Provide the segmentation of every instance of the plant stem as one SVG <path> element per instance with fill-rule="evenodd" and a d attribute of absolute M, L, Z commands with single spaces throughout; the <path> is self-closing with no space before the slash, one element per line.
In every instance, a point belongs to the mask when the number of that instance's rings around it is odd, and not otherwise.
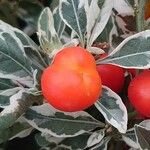
<path fill-rule="evenodd" d="M 137 32 L 140 32 L 144 30 L 144 28 L 145 24 L 144 26 L 145 21 L 144 16 L 145 8 L 145 4 L 147 0 L 138 0 L 138 4 L 135 4 L 135 10 L 136 20 L 136 24 Z"/>
<path fill-rule="evenodd" d="M 132 111 L 134 112 L 130 112 L 128 115 L 129 120 L 135 118 L 137 115 L 138 114 L 137 111 Z"/>

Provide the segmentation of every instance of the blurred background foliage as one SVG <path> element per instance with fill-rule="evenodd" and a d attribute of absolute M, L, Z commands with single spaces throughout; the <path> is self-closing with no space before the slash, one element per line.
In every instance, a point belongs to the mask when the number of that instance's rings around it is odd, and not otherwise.
<path fill-rule="evenodd" d="M 53 8 L 57 3 L 57 0 L 52 3 L 52 0 L 0 0 L 0 19 L 15 27 L 16 27 L 24 31 L 26 34 L 31 35 L 36 32 L 37 25 L 37 21 L 40 14 L 44 7 L 52 5 Z"/>

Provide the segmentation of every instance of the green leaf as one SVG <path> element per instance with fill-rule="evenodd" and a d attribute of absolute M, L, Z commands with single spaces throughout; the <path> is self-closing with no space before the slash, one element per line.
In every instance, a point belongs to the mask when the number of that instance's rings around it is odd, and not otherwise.
<path fill-rule="evenodd" d="M 0 130 L 0 144 L 12 139 L 16 137 L 19 137 L 19 135 L 26 131 L 30 129 L 31 131 L 31 127 L 27 124 L 18 122 L 17 121 L 14 125 L 4 130 Z"/>
<path fill-rule="evenodd" d="M 76 149 L 81 150 L 82 150 L 86 148 L 87 148 L 87 142 L 89 138 L 90 134 L 89 133 L 85 133 L 74 137 L 66 138 L 61 142 L 59 144 L 60 146 L 64 146 L 71 149 L 72 150 L 78 150 Z"/>
<path fill-rule="evenodd" d="M 52 148 L 56 149 L 54 148 L 58 147 L 59 143 L 64 140 L 64 138 L 60 138 L 49 135 L 51 134 L 43 133 L 38 133 L 35 135 L 35 139 L 37 143 L 39 146 L 44 148 L 47 147 L 50 149 L 54 149 Z"/>
<path fill-rule="evenodd" d="M 92 0 L 91 5 L 89 8 L 88 13 L 91 13 L 86 15 L 88 15 L 87 31 L 88 41 L 87 45 L 91 46 L 93 43 L 101 33 L 105 27 L 110 17 L 112 12 L 113 4 L 112 0 L 105 0 L 104 4 L 103 5 L 102 9 L 101 10 L 98 6 L 98 0 L 97 1 L 97 2 L 95 0 Z M 91 19 L 92 18 L 94 19 Z"/>
<path fill-rule="evenodd" d="M 111 53 L 109 55 L 106 59 L 100 60 L 97 61 L 98 65 L 100 63 L 104 63 L 115 64 L 122 67 L 126 68 L 130 68 L 145 69 L 150 68 L 150 34 L 150 30 L 146 30 L 146 31 L 141 32 L 127 38 Z"/>
<path fill-rule="evenodd" d="M 39 51 L 40 52 L 38 52 L 34 50 L 30 47 L 26 47 L 25 50 L 25 54 L 26 52 L 27 57 L 30 62 L 32 66 L 32 68 L 37 69 L 40 71 L 43 71 L 48 65 L 48 63 L 49 65 L 51 61 L 48 56 L 48 55 L 45 54 Z"/>
<path fill-rule="evenodd" d="M 3 108 L 8 107 L 6 106 L 10 105 L 10 97 L 18 92 L 21 88 L 22 87 L 14 87 L 14 88 L 2 90 L 0 90 L 0 107 Z"/>
<path fill-rule="evenodd" d="M 96 40 L 96 42 L 106 42 L 110 44 L 112 44 L 110 42 L 113 37 L 112 34 L 112 30 L 114 30 L 113 27 L 115 26 L 114 23 L 113 19 L 114 18 L 110 17 L 104 29 L 100 34 L 99 36 Z"/>
<path fill-rule="evenodd" d="M 59 0 L 51 0 L 50 9 L 53 10 L 57 7 L 58 7 L 59 3 Z"/>
<path fill-rule="evenodd" d="M 28 109 L 28 107 L 32 105 L 35 100 L 37 101 L 42 98 L 40 97 L 42 96 L 36 96 L 30 93 L 24 89 L 22 89 L 17 93 L 15 94 L 10 97 L 10 105 L 9 105 L 6 107 L 5 108 L 0 114 L 0 130 L 5 129 L 13 125 L 16 120 Z"/>
<path fill-rule="evenodd" d="M 65 112 L 58 111 L 51 107 L 49 104 L 46 103 L 40 106 L 35 106 L 30 109 L 26 112 L 24 116 L 28 123 L 32 126 L 40 131 L 45 133 L 50 134 L 56 137 L 70 137 L 79 135 L 91 130 L 92 130 L 98 127 L 104 127 L 104 124 L 96 120 L 91 116 L 85 112 L 67 113 L 63 113 Z"/>
<path fill-rule="evenodd" d="M 107 121 L 109 123 L 113 126 L 118 129 L 118 131 L 122 133 L 126 133 L 127 127 L 127 121 L 128 119 L 127 114 L 127 110 L 121 99 L 117 94 L 107 87 L 103 86 L 102 96 L 101 96 L 100 100 L 95 103 L 96 108 L 101 112 Z"/>
<path fill-rule="evenodd" d="M 108 150 L 108 142 L 109 142 L 111 138 L 109 136 L 107 137 L 106 137 L 98 144 L 90 149 L 91 150 Z"/>
<path fill-rule="evenodd" d="M 44 9 L 41 14 L 38 21 L 38 33 L 40 44 L 40 45 L 44 51 L 48 53 L 49 54 L 56 50 L 59 50 L 62 46 L 62 45 L 58 36 L 54 27 L 54 22 L 53 15 L 49 8 L 48 7 Z"/>
<path fill-rule="evenodd" d="M 75 31 L 79 38 L 82 46 L 84 47 L 85 42 L 84 39 L 86 31 L 87 19 L 86 12 L 86 8 L 84 8 L 88 5 L 88 1 L 86 0 L 81 0 L 83 1 L 77 0 L 60 0 L 59 7 L 60 16 L 67 26 L 68 26 L 73 30 Z"/>
<path fill-rule="evenodd" d="M 16 87 L 15 82 L 14 84 L 11 80 L 7 79 L 4 79 L 0 78 L 0 90 L 3 90 L 12 88 Z"/>
<path fill-rule="evenodd" d="M 122 134 L 122 138 L 124 142 L 125 141 L 126 144 L 133 148 L 138 149 L 139 147 L 139 145 L 137 141 L 134 128 L 130 128 L 132 129 L 127 130 L 126 134 Z"/>

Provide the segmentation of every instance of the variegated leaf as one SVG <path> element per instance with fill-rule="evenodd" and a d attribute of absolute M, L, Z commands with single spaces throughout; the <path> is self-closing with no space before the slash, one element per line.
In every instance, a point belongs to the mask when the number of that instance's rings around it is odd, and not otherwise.
<path fill-rule="evenodd" d="M 86 29 L 87 27 L 86 31 L 87 29 L 87 39 L 88 41 L 91 35 L 92 30 L 100 14 L 100 10 L 101 12 L 99 5 L 98 4 L 99 0 L 91 0 L 90 4 L 88 8 L 87 15 L 87 24 Z M 88 45 L 89 40 L 87 43 Z"/>
<path fill-rule="evenodd" d="M 41 135 L 44 139 L 45 138 L 46 141 L 49 142 L 49 147 L 53 146 L 51 145 L 55 143 L 56 148 L 59 144 L 60 143 L 66 138 L 60 137 L 55 137 L 49 134 L 45 133 L 41 133 Z"/>
<path fill-rule="evenodd" d="M 62 46 L 62 45 L 58 36 L 54 27 L 54 22 L 53 15 L 50 9 L 48 7 L 44 9 L 41 14 L 38 21 L 38 34 L 40 45 L 44 51 L 48 53 L 49 55 L 52 51 L 60 49 Z"/>
<path fill-rule="evenodd" d="M 29 61 L 28 57 L 25 52 L 26 47 L 27 48 L 30 48 L 30 51 L 34 51 L 34 55 L 35 53 L 38 58 L 38 61 L 41 66 L 45 67 L 47 66 L 46 62 L 42 57 L 39 50 L 38 46 L 24 33 L 16 28 L 13 27 L 2 21 L 0 21 L 0 38 L 1 42 L 0 44 L 2 45 L 0 49 L 1 53 L 1 55 L 0 60 L 3 61 L 0 66 L 3 65 L 5 65 L 4 66 L 3 70 L 0 70 L 0 78 L 6 79 L 10 79 L 18 82 L 29 87 L 32 87 L 33 83 L 32 74 L 32 67 L 31 67 L 33 62 L 31 61 Z M 37 68 L 39 68 L 38 65 Z M 4 37 L 2 36 L 5 35 Z M 7 36 L 7 40 L 6 38 Z M 8 67 L 7 65 L 8 63 Z"/>
<path fill-rule="evenodd" d="M 15 83 L 8 79 L 4 79 L 0 78 L 0 90 L 3 90 L 12 88 L 16 87 Z"/>
<path fill-rule="evenodd" d="M 149 137 L 150 129 L 150 119 L 148 119 L 143 121 L 138 125 L 136 124 L 134 128 L 135 128 L 135 135 L 139 144 L 139 147 L 142 149 L 149 149 L 150 147 L 150 143 L 149 145 L 150 141 L 149 142 L 150 135 Z"/>
<path fill-rule="evenodd" d="M 101 141 L 104 137 L 105 136 L 105 132 L 102 128 L 102 130 L 98 130 L 92 133 L 89 138 L 87 142 L 87 147 L 91 147 L 101 142 Z"/>
<path fill-rule="evenodd" d="M 87 142 L 91 134 L 89 133 L 85 133 L 74 137 L 66 138 L 58 144 L 61 146 L 64 146 L 71 149 L 72 150 L 82 150 L 88 148 L 87 146 Z"/>
<path fill-rule="evenodd" d="M 105 27 L 111 15 L 113 7 L 113 3 L 112 0 L 105 0 L 105 4 L 104 2 L 102 9 L 98 11 L 98 7 L 96 5 L 97 11 L 97 13 L 99 13 L 96 17 L 95 15 L 95 19 L 97 16 L 97 19 L 95 20 L 95 24 L 92 30 L 91 35 L 89 39 L 89 42 L 87 43 L 90 47 L 96 39 L 98 37 Z M 96 4 L 95 1 L 94 3 Z"/>
<path fill-rule="evenodd" d="M 113 126 L 118 129 L 118 131 L 122 133 L 126 133 L 127 127 L 127 121 L 128 119 L 127 114 L 127 110 L 121 99 L 117 94 L 107 87 L 105 86 L 103 86 L 102 96 L 101 97 L 95 104 L 96 108 L 101 112 L 107 121 L 108 122 Z"/>
<path fill-rule="evenodd" d="M 89 49 L 87 50 L 93 54 L 99 55 L 105 53 L 103 49 L 96 47 L 90 47 L 86 48 Z"/>
<path fill-rule="evenodd" d="M 8 107 L 6 106 L 10 105 L 10 97 L 18 92 L 21 88 L 22 87 L 15 87 L 13 88 L 4 90 L 0 90 L 0 107 L 3 108 Z"/>
<path fill-rule="evenodd" d="M 66 43 L 66 44 L 63 45 L 63 49 L 64 47 L 68 47 L 77 46 L 79 44 L 79 40 L 77 39 L 72 39 L 71 41 Z"/>
<path fill-rule="evenodd" d="M 148 119 L 143 121 L 139 124 L 139 125 L 143 127 L 148 130 L 150 130 L 150 119 Z"/>
<path fill-rule="evenodd" d="M 97 63 L 106 63 L 115 64 L 122 67 L 126 68 L 130 68 L 145 69 L 150 68 L 150 30 L 146 30 L 146 31 L 141 32 L 127 38 L 111 53 L 110 52 L 109 56 L 102 60 L 103 61 L 98 60 Z"/>
<path fill-rule="evenodd" d="M 134 11 L 132 7 L 127 1 L 128 0 L 118 0 L 120 1 L 117 0 L 113 0 L 114 6 L 113 6 L 116 11 L 120 14 L 132 15 L 131 14 L 133 15 L 134 13 Z"/>
<path fill-rule="evenodd" d="M 86 0 L 60 0 L 59 9 L 61 18 L 62 18 L 66 25 L 70 27 L 71 29 L 75 31 L 79 38 L 82 46 L 84 47 L 85 42 L 84 40 L 86 39 L 84 39 L 86 31 L 87 18 L 86 13 L 87 8 L 88 4 L 88 1 Z"/>
<path fill-rule="evenodd" d="M 5 108 L 0 114 L 0 130 L 5 129 L 13 125 L 16 120 L 28 109 L 28 107 L 32 105 L 35 100 L 37 101 L 42 98 L 40 97 L 42 96 L 35 96 L 24 89 L 22 89 L 17 93 L 15 94 L 10 97 L 10 105 L 9 105 L 6 107 Z"/>
<path fill-rule="evenodd" d="M 30 128 L 32 128 L 27 124 L 23 124 L 18 122 L 17 121 L 14 125 L 4 130 L 0 130 L 0 144 L 1 144 L 16 137 L 19 137 L 19 133 L 20 135 L 21 133 L 22 132 Z"/>
<path fill-rule="evenodd" d="M 138 149 L 139 147 L 139 145 L 137 141 L 134 128 L 130 128 L 132 129 L 127 130 L 126 134 L 122 134 L 122 138 L 124 142 L 125 141 L 126 144 L 133 148 Z"/>
<path fill-rule="evenodd" d="M 109 137 L 105 137 L 101 142 L 90 149 L 91 150 L 108 150 L 108 142 L 109 142 L 111 138 L 108 136 Z"/>
<path fill-rule="evenodd" d="M 45 134 L 44 136 L 44 134 L 38 135 L 39 139 L 38 137 L 38 142 L 42 147 L 42 145 L 45 146 L 42 144 L 46 144 L 45 147 L 48 143 L 47 142 L 51 143 L 55 143 L 56 145 L 56 147 L 55 148 L 59 146 L 64 146 L 71 149 L 76 149 L 80 150 L 91 147 L 97 144 L 101 141 L 104 136 L 104 130 L 102 131 L 103 130 L 99 130 L 97 131 L 85 133 L 74 137 L 65 138 L 61 138 L 50 136 L 49 134 Z"/>
<path fill-rule="evenodd" d="M 35 140 L 37 144 L 41 147 L 45 147 L 50 145 L 49 144 L 52 142 L 47 141 L 44 135 L 43 137 L 41 133 L 37 133 L 36 135 L 35 133 Z"/>
<path fill-rule="evenodd" d="M 5 30 L 3 25 L 2 27 L 0 23 L 0 62 L 1 60 L 0 67 L 0 76 L 5 75 L 10 75 L 22 78 L 23 77 L 32 76 L 30 64 L 27 60 L 26 56 L 24 52 L 23 46 L 19 39 L 15 36 L 15 34 L 8 30 L 10 29 L 6 28 Z"/>
<path fill-rule="evenodd" d="M 53 12 L 54 24 L 54 26 L 59 38 L 61 39 L 62 33 L 63 33 L 65 28 L 65 24 L 61 18 L 59 13 L 59 9 L 60 8 L 56 7 Z"/>
<path fill-rule="evenodd" d="M 19 117 L 15 123 L 17 123 L 25 127 L 27 128 L 25 128 L 16 134 L 12 136 L 9 140 L 11 140 L 18 137 L 18 138 L 22 138 L 26 137 L 31 134 L 31 132 L 35 129 L 27 123 L 23 118 L 22 116 L 20 117 Z"/>
<path fill-rule="evenodd" d="M 44 133 L 50 134 L 57 137 L 70 137 L 79 135 L 91 130 L 95 129 L 97 127 L 103 127 L 104 125 L 104 124 L 96 120 L 88 114 L 85 112 L 67 113 L 63 113 L 65 112 L 58 111 L 51 107 L 49 104 L 46 103 L 40 106 L 35 106 L 28 110 L 24 116 L 28 123 L 34 127 L 35 128 Z"/>
<path fill-rule="evenodd" d="M 136 137 L 140 147 L 140 149 L 145 150 L 149 150 L 150 148 L 150 129 L 148 126 L 149 129 L 146 129 L 146 128 L 139 125 L 136 125 L 134 126 L 135 128 Z"/>

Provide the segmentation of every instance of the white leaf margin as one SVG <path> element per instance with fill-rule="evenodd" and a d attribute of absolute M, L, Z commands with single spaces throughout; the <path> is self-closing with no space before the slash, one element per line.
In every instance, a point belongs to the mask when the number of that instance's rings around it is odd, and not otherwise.
<path fill-rule="evenodd" d="M 128 4 L 126 0 L 113 0 L 114 4 L 114 9 L 120 14 L 124 14 L 133 15 L 134 13 L 134 11 L 131 5 L 129 3 Z"/>
<path fill-rule="evenodd" d="M 100 14 L 101 17 L 99 21 L 93 29 L 93 32 L 91 34 L 88 45 L 91 46 L 96 39 L 98 37 L 105 27 L 111 15 L 113 7 L 113 3 L 112 0 L 105 0 L 105 3 L 103 4 L 103 8 L 101 9 Z"/>
<path fill-rule="evenodd" d="M 83 133 L 85 133 L 85 131 L 83 130 L 81 130 L 72 135 L 66 135 L 65 133 L 60 135 L 58 135 L 52 131 L 46 128 L 45 129 L 43 128 L 38 127 L 34 121 L 34 119 L 32 120 L 30 120 L 26 118 L 23 115 L 23 119 L 27 121 L 25 122 L 27 122 L 32 126 L 40 131 L 44 134 L 49 134 L 55 137 L 63 138 L 66 137 L 71 137 L 79 135 Z M 49 104 L 47 103 L 43 103 L 45 104 L 38 106 L 34 106 L 30 108 L 36 112 L 36 113 L 46 116 L 54 116 L 56 112 L 60 112 L 62 111 L 57 110 Z M 71 117 L 76 118 L 80 116 L 86 117 L 90 117 L 94 119 L 94 118 L 87 113 L 83 111 L 79 111 L 77 112 L 70 112 L 72 113 L 68 112 L 70 113 L 66 112 L 62 112 L 63 113 L 66 115 L 70 115 Z"/>
<path fill-rule="evenodd" d="M 105 86 L 102 87 L 108 91 L 107 93 L 109 96 L 114 98 L 118 100 L 116 101 L 119 103 L 117 103 L 121 109 L 122 111 L 123 109 L 124 114 L 123 118 L 124 122 L 118 122 L 114 119 L 112 118 L 110 121 L 107 117 L 107 114 L 98 106 L 100 105 L 96 103 L 94 104 L 98 110 L 102 113 L 104 117 L 107 121 L 109 123 L 116 128 L 117 128 L 120 133 L 126 133 L 127 129 L 128 117 L 127 110 L 121 99 L 119 95 L 118 95 L 113 91 L 109 88 Z"/>
<path fill-rule="evenodd" d="M 87 147 L 90 147 L 97 144 L 104 138 L 105 134 L 105 130 L 99 130 L 101 131 L 96 131 L 92 133 L 87 142 Z"/>
<path fill-rule="evenodd" d="M 135 38 L 142 37 L 146 38 L 149 37 L 150 37 L 150 30 L 147 30 L 140 32 L 131 36 L 127 38 L 116 47 L 107 57 L 111 56 L 115 54 L 117 52 L 129 41 Z M 148 60 L 149 62 L 147 65 L 148 66 L 142 67 L 144 66 L 141 67 L 137 66 L 139 67 L 134 66 L 135 69 L 149 69 L 150 67 L 150 59 Z M 121 57 L 117 58 L 113 58 L 108 60 L 108 58 L 106 61 L 107 63 L 115 65 L 114 64 L 114 63 L 109 63 L 109 61 L 111 61 L 119 59 Z M 132 67 L 129 67 L 121 65 L 115 63 L 116 67 L 117 66 L 129 69 L 134 67 L 130 66 Z M 145 55 L 149 55 L 150 58 L 150 52 L 150 51 L 146 52 L 143 52 L 147 54 Z M 102 61 L 100 62 L 105 63 L 105 59 Z M 128 57 L 126 56 L 121 56 L 124 57 Z M 134 55 L 136 54 L 131 54 Z"/>
<path fill-rule="evenodd" d="M 122 134 L 122 138 L 129 146 L 133 148 L 138 149 L 140 148 L 138 142 L 137 143 L 132 140 L 126 136 Z M 127 131 L 131 131 L 135 129 L 133 128 L 132 128 Z"/>

